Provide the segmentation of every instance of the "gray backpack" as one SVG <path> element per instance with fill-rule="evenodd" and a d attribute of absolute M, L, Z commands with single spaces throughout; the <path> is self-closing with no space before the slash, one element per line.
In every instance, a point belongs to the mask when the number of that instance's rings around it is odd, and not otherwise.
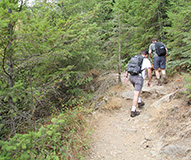
<path fill-rule="evenodd" d="M 165 45 L 161 42 L 155 42 L 155 49 L 158 56 L 165 56 L 166 54 L 166 50 Z"/>
<path fill-rule="evenodd" d="M 146 58 L 141 55 L 136 55 L 134 56 L 133 56 L 128 64 L 127 68 L 127 72 L 131 74 L 132 75 L 137 75 L 142 72 L 141 67 L 142 69 L 142 64 L 144 58 Z"/>

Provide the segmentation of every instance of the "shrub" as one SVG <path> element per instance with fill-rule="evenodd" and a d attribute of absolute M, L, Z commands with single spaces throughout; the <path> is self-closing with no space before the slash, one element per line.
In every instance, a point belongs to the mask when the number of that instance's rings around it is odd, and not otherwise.
<path fill-rule="evenodd" d="M 71 110 L 67 110 L 56 118 L 53 118 L 49 124 L 43 126 L 36 132 L 32 131 L 27 134 L 17 134 L 12 138 L 7 141 L 0 141 L 0 159 L 6 160 L 11 159 L 18 159 L 22 160 L 31 159 L 54 159 L 52 160 L 61 159 L 82 159 L 86 150 L 88 146 L 88 133 L 90 133 L 85 131 L 86 125 L 85 115 L 81 108 Z"/>
<path fill-rule="evenodd" d="M 191 99 L 191 76 L 188 72 L 188 74 L 185 74 L 185 80 L 186 84 L 185 87 L 187 90 L 186 89 L 186 94 L 187 94 L 189 99 Z"/>

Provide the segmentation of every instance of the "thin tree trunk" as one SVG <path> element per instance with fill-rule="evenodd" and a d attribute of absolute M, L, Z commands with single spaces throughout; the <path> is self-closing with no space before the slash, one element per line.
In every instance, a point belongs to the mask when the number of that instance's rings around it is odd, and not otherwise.
<path fill-rule="evenodd" d="M 120 23 L 120 14 L 118 14 L 119 28 L 119 66 L 118 71 L 119 73 L 118 82 L 121 83 L 121 30 L 120 26 L 121 28 Z"/>
<path fill-rule="evenodd" d="M 14 85 L 13 72 L 14 68 L 13 70 L 14 65 L 13 62 L 12 53 L 13 51 L 11 47 L 12 47 L 13 35 L 13 26 L 11 23 L 8 25 L 9 37 L 9 41 L 7 47 L 8 63 L 9 68 L 8 69 L 8 74 L 9 88 L 12 88 Z M 8 100 L 11 112 L 11 132 L 14 136 L 16 133 L 16 125 L 14 115 L 15 111 L 14 107 L 15 108 L 13 101 L 13 100 L 12 96 L 9 96 Z M 11 14 L 12 12 L 12 10 L 10 9 L 8 9 L 8 13 Z M 6 53 L 5 54 L 6 56 Z"/>
<path fill-rule="evenodd" d="M 33 95 L 32 83 L 32 79 L 31 68 L 30 71 L 30 80 L 31 94 L 31 99 L 32 109 L 31 107 L 32 113 L 32 119 L 31 117 L 32 121 L 33 130 L 36 131 L 36 125 L 34 113 L 35 113 L 35 108 L 36 110 L 34 103 L 33 97 L 34 93 Z"/>
<path fill-rule="evenodd" d="M 8 70 L 9 74 L 8 78 L 9 84 L 9 88 L 12 88 L 14 86 L 13 73 L 13 63 L 12 54 L 10 53 L 9 55 L 9 53 L 11 50 L 10 48 L 12 44 L 11 43 L 10 41 L 8 45 L 8 50 L 9 58 L 8 61 L 9 59 L 8 64 L 9 68 Z M 16 127 L 14 115 L 15 112 L 13 100 L 12 96 L 9 96 L 8 100 L 11 112 L 11 132 L 14 136 L 16 133 Z"/>

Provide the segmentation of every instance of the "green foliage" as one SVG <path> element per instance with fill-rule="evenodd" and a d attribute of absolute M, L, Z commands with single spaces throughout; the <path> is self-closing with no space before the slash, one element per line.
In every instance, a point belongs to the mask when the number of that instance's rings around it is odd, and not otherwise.
<path fill-rule="evenodd" d="M 57 118 L 53 118 L 49 124 L 45 124 L 36 132 L 30 132 L 27 134 L 17 134 L 12 138 L 9 139 L 9 141 L 0 141 L 0 145 L 1 149 L 0 154 L 0 159 L 6 159 L 4 160 L 13 159 L 53 159 L 76 159 L 80 157 L 85 157 L 84 152 L 88 147 L 88 132 L 84 129 L 86 129 L 85 113 L 81 107 L 71 110 L 66 110 L 65 113 L 61 113 Z"/>
<path fill-rule="evenodd" d="M 98 30 L 99 28 L 95 22 L 91 23 L 95 13 L 94 6 L 95 6 L 95 2 L 88 3 L 84 1 L 71 0 L 52 3 L 45 3 L 45 1 L 37 3 L 32 7 L 28 8 L 24 3 L 21 8 L 16 2 L 0 1 L 0 8 L 2 17 L 1 22 L 2 26 L 1 31 L 1 46 L 0 63 L 3 68 L 0 68 L 2 80 L 3 84 L 0 89 L 0 99 L 3 103 L 3 106 L 0 112 L 3 116 L 2 121 L 4 126 L 2 135 L 6 135 L 7 129 L 15 132 L 16 128 L 20 131 L 17 125 L 32 121 L 29 119 L 35 115 L 38 120 L 45 112 L 48 117 L 50 115 L 52 106 L 60 109 L 61 111 L 63 106 L 75 106 L 75 102 L 78 104 L 78 101 L 73 101 L 73 97 L 86 96 L 84 89 L 85 85 L 91 81 L 91 77 L 86 77 L 85 74 L 88 70 L 93 68 L 102 57 L 99 47 L 101 43 L 100 36 Z M 12 13 L 8 14 L 7 7 L 12 6 Z M 12 28 L 11 32 L 6 32 L 11 23 Z M 26 120 L 24 122 L 20 121 L 21 118 Z M 15 126 L 15 128 L 11 128 L 8 126 Z M 16 123 L 13 125 L 9 124 L 11 123 Z M 10 81 L 13 83 L 10 85 Z"/>
<path fill-rule="evenodd" d="M 183 75 L 185 75 L 185 79 L 184 79 L 186 83 L 185 86 L 186 90 L 187 88 L 186 93 L 189 99 L 191 99 L 191 77 L 190 73 L 186 74 Z"/>
<path fill-rule="evenodd" d="M 10 156 L 15 155 L 23 159 L 27 159 L 28 155 L 35 158 L 44 159 L 55 159 L 60 156 L 57 146 L 59 142 L 55 140 L 51 140 L 51 136 L 62 140 L 67 138 L 60 134 L 61 131 L 55 132 L 45 127 L 40 130 L 48 133 L 47 135 L 41 132 L 31 132 L 34 127 L 32 123 L 33 119 L 37 120 L 42 119 L 64 110 L 71 114 L 67 109 L 82 105 L 89 97 L 88 87 L 94 77 L 87 74 L 89 70 L 96 68 L 96 70 L 118 70 L 119 36 L 119 21 L 118 17 L 120 17 L 122 71 L 126 70 L 126 65 L 131 57 L 136 54 L 140 54 L 140 50 L 148 48 L 152 38 L 156 37 L 165 43 L 169 51 L 167 66 L 167 72 L 171 73 L 183 70 L 190 71 L 191 67 L 190 53 L 191 49 L 191 36 L 190 32 L 191 18 L 190 10 L 191 2 L 187 0 L 170 1 L 166 0 L 114 0 L 55 0 L 54 2 L 42 1 L 34 1 L 34 5 L 29 7 L 24 3 L 18 5 L 18 1 L 14 1 L 0 0 L 0 21 L 1 25 L 0 30 L 0 99 L 2 106 L 0 109 L 0 131 L 1 139 L 12 137 L 15 132 L 20 133 L 30 131 L 25 138 L 18 134 L 16 136 L 19 141 L 24 141 L 24 145 L 20 142 L 17 147 L 27 151 L 21 153 L 21 149 L 17 154 L 13 148 L 13 155 L 8 146 L 5 156 Z M 63 152 L 67 158 L 67 154 L 72 150 L 67 145 L 62 149 L 68 152 Z M 52 143 L 53 149 L 47 144 L 43 146 L 44 138 Z M 16 139 L 10 139 L 13 143 L 12 144 L 17 143 Z M 36 134 L 43 134 L 40 139 Z M 52 123 L 52 127 L 56 130 L 56 126 Z M 30 144 L 26 139 L 28 138 L 32 143 Z M 72 141 L 71 136 L 67 141 Z M 37 144 L 41 147 L 36 148 Z M 71 129 L 73 133 L 76 130 Z M 28 154 L 30 148 L 32 151 Z M 51 150 L 51 154 L 47 153 Z"/>
<path fill-rule="evenodd" d="M 189 26 L 191 25 L 191 13 L 190 8 L 191 2 L 187 0 L 184 1 L 171 1 L 171 6 L 168 12 L 168 16 L 170 20 L 171 25 L 165 28 L 165 30 L 168 34 L 169 40 L 168 44 L 170 51 L 171 49 L 170 54 L 168 66 L 171 71 L 183 70 L 190 71 L 191 67 L 191 62 L 190 64 L 191 58 L 190 54 L 191 50 L 191 31 Z"/>
<path fill-rule="evenodd" d="M 156 37 L 160 40 L 164 39 L 165 38 L 165 34 L 163 28 L 163 27 L 167 25 L 168 18 L 166 14 L 166 13 L 168 9 L 169 3 L 170 2 L 161 0 L 157 1 L 155 0 L 149 1 L 137 0 L 133 1 L 129 0 L 128 1 L 124 0 L 120 1 L 116 1 L 115 8 L 116 11 L 121 14 L 122 42 L 123 57 L 129 59 L 134 55 L 139 53 L 143 49 L 148 49 L 149 44 L 151 43 L 151 38 Z"/>

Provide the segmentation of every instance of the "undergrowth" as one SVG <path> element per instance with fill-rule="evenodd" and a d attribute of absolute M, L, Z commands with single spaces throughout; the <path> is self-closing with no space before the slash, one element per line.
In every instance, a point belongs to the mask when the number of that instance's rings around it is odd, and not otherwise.
<path fill-rule="evenodd" d="M 189 99 L 191 99 L 191 77 L 190 73 L 186 74 L 185 75 L 185 81 L 186 83 L 185 88 L 187 89 L 186 92 Z"/>
<path fill-rule="evenodd" d="M 42 126 L 36 132 L 32 131 L 27 134 L 17 134 L 13 137 L 6 141 L 0 141 L 0 159 L 3 160 L 17 159 L 22 160 L 32 159 L 45 160 L 43 159 L 50 160 L 55 160 L 62 159 L 66 160 L 73 159 L 84 159 L 85 155 L 85 151 L 88 147 L 89 135 L 90 131 L 86 128 L 86 117 L 87 113 L 84 113 L 83 108 L 77 108 L 73 110 L 69 109 L 62 113 L 57 117 L 52 119 L 50 123 Z"/>

